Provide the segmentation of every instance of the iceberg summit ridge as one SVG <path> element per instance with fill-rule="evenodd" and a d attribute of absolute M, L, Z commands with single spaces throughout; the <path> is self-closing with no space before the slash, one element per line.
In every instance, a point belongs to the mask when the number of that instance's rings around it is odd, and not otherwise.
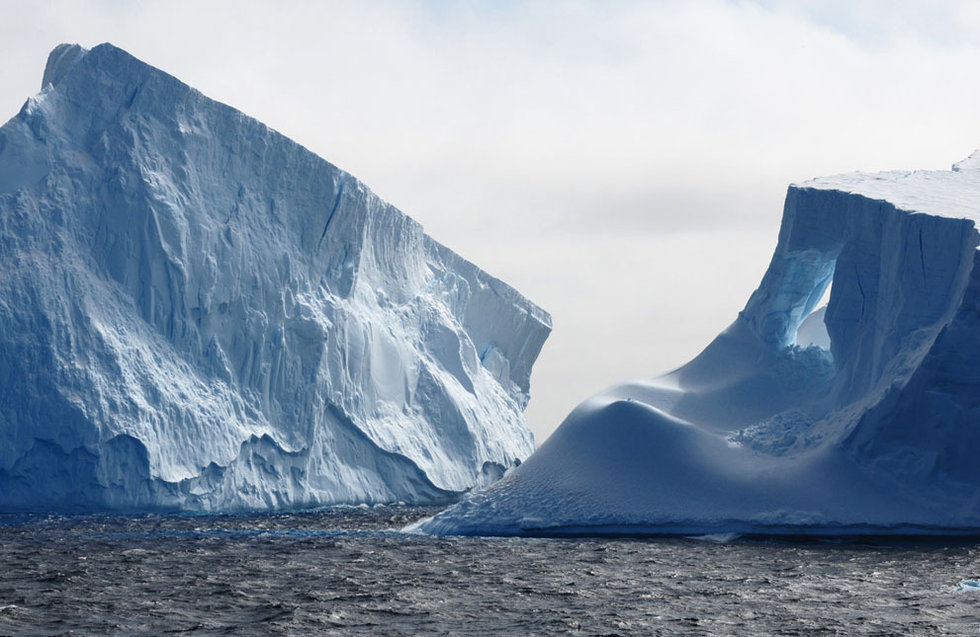
<path fill-rule="evenodd" d="M 0 510 L 120 510 L 175 509 L 217 511 L 381 502 L 439 503 L 492 480 L 532 452 L 534 442 L 524 420 L 531 368 L 550 330 L 550 316 L 514 290 L 427 236 L 419 224 L 376 196 L 360 181 L 252 118 L 213 100 L 108 43 L 90 49 L 62 44 L 50 54 L 40 90 L 0 132 Z"/>
<path fill-rule="evenodd" d="M 980 534 L 980 323 L 980 257 L 976 221 L 980 212 L 980 162 L 976 153 L 950 170 L 854 174 L 818 179 L 789 186 L 777 247 L 760 285 L 733 323 L 690 363 L 659 378 L 619 384 L 581 403 L 529 459 L 495 484 L 415 527 L 436 534 L 546 535 L 759 533 L 832 535 L 877 534 Z"/>

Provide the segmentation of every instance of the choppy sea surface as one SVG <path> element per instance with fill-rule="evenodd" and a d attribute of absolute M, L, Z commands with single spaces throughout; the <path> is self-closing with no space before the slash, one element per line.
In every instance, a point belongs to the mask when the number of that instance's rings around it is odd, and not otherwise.
<path fill-rule="evenodd" d="M 433 634 L 894 635 L 978 634 L 980 626 L 980 574 L 979 546 L 922 546 L 776 542 L 746 539 L 723 542 L 695 539 L 541 539 L 437 538 L 400 533 L 400 527 L 436 511 L 416 508 L 373 507 L 286 514 L 207 516 L 154 515 L 0 516 L 0 635 L 117 634 Z"/>

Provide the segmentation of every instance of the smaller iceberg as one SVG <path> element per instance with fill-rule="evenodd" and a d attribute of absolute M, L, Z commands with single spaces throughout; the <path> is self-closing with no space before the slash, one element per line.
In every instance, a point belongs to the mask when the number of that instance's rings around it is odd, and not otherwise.
<path fill-rule="evenodd" d="M 416 527 L 435 534 L 560 535 L 742 534 L 838 536 L 880 534 L 975 535 L 980 529 L 980 278 L 977 221 L 980 216 L 980 154 L 948 170 L 842 175 L 789 186 L 777 248 L 761 283 L 735 321 L 689 364 L 662 377 L 619 384 L 581 403 L 534 454 L 497 483 Z"/>

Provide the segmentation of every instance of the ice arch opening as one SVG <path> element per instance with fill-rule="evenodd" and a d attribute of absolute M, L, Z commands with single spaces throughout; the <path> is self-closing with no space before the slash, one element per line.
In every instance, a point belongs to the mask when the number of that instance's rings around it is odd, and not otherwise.
<path fill-rule="evenodd" d="M 806 316 L 798 326 L 795 344 L 799 347 L 805 348 L 813 346 L 829 352 L 831 348 L 831 339 L 826 324 L 826 314 L 832 290 L 832 282 L 827 287 L 815 309 Z"/>
<path fill-rule="evenodd" d="M 830 350 L 830 337 L 823 320 L 825 310 L 817 314 L 827 303 L 836 266 L 837 253 L 813 249 L 789 252 L 774 259 L 762 285 L 749 301 L 743 316 L 748 319 L 763 342 L 782 348 L 798 345 L 805 346 L 809 343 L 801 342 L 799 331 L 804 327 L 804 339 L 810 335 L 817 340 L 823 349 Z"/>

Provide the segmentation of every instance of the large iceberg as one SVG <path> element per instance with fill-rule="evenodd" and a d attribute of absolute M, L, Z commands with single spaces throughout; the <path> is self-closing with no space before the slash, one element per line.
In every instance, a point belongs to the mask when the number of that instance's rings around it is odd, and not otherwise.
<path fill-rule="evenodd" d="M 756 533 L 763 534 L 980 534 L 980 234 L 980 153 L 950 170 L 854 174 L 813 180 L 789 187 L 777 248 L 762 282 L 736 320 L 688 365 L 657 379 L 620 384 L 580 404 L 534 455 L 496 484 L 418 526 L 431 533 L 523 535 Z"/>
<path fill-rule="evenodd" d="M 420 225 L 374 195 L 361 182 L 276 132 L 106 43 L 90 50 L 65 44 L 51 52 L 40 91 L 0 131 L 0 510 L 155 509 L 227 510 L 379 502 L 441 502 L 493 480 L 533 452 L 533 440 L 524 420 L 532 365 L 550 331 L 550 317 L 520 294 L 425 235 Z"/>

